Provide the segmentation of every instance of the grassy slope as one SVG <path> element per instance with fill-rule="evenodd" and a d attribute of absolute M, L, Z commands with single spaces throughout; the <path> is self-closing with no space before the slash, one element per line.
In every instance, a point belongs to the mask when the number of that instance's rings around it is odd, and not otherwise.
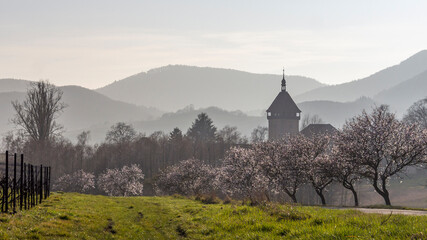
<path fill-rule="evenodd" d="M 55 193 L 46 202 L 30 210 L 11 215 L 5 214 L 0 215 L 0 239 L 59 239 L 63 238 L 76 239 L 174 239 L 178 238 L 199 239 L 278 239 L 283 238 L 322 239 L 407 239 L 416 236 L 426 239 L 427 217 L 416 217 L 412 216 L 363 214 L 353 210 L 333 210 L 314 207 L 298 207 L 273 205 L 261 207 L 255 207 L 227 204 L 206 205 L 196 201 L 186 199 L 170 197 L 140 197 L 118 198 L 78 194 L 65 194 Z"/>

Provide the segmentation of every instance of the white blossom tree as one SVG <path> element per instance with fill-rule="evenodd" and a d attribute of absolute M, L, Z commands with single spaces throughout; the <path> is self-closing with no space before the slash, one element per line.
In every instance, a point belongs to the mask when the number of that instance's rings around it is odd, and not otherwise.
<path fill-rule="evenodd" d="M 95 176 L 93 173 L 89 173 L 82 170 L 79 170 L 75 172 L 70 174 L 66 174 L 57 179 L 53 187 L 56 191 L 72 192 L 87 193 L 95 189 Z"/>
<path fill-rule="evenodd" d="M 267 183 L 271 190 L 278 192 L 284 192 L 291 198 L 294 203 L 297 203 L 296 194 L 301 185 L 307 182 L 307 174 L 308 170 L 306 162 L 301 160 L 293 155 L 294 154 L 296 145 L 292 145 L 287 142 L 280 142 L 278 141 L 274 142 L 271 141 L 257 144 L 254 147 L 257 157 L 257 161 L 261 168 L 263 174 L 267 179 Z"/>
<path fill-rule="evenodd" d="M 330 185 L 333 181 L 333 177 L 329 173 L 330 169 L 334 164 L 331 160 L 329 154 L 325 153 L 321 153 L 310 162 L 310 169 L 308 173 L 308 177 L 309 181 L 313 187 L 318 196 L 320 197 L 322 205 L 326 205 L 326 200 L 324 194 L 326 187 Z"/>
<path fill-rule="evenodd" d="M 235 197 L 246 199 L 255 200 L 254 197 L 260 193 L 264 193 L 267 188 L 268 183 L 266 178 L 263 173 L 255 151 L 251 149 L 239 148 L 233 147 L 226 153 L 222 165 L 219 169 L 218 178 L 218 185 L 225 193 Z"/>
<path fill-rule="evenodd" d="M 165 170 L 161 171 L 155 182 L 155 186 L 156 194 L 160 195 L 167 194 L 180 194 L 189 196 L 212 193 L 214 190 L 215 170 L 210 166 L 205 164 L 199 160 L 195 159 L 188 159 L 166 168 Z"/>
<path fill-rule="evenodd" d="M 425 129 L 424 131 L 415 125 L 406 125 L 396 119 L 395 115 L 390 113 L 387 106 L 382 105 L 376 108 L 369 114 L 364 111 L 361 115 L 355 117 L 345 124 L 340 138 L 343 143 L 341 150 L 344 157 L 352 161 L 356 161 L 361 167 L 361 175 L 371 181 L 376 192 L 383 197 L 386 205 L 391 205 L 387 183 L 391 177 L 403 173 L 407 167 L 418 165 L 425 161 L 427 149 L 427 135 Z"/>
<path fill-rule="evenodd" d="M 114 169 L 108 169 L 102 174 L 98 176 L 97 181 L 98 188 L 106 193 L 110 196 L 139 196 L 143 194 L 143 187 L 144 175 L 142 171 L 137 164 L 133 164 L 129 166 L 124 166 L 120 169 L 116 168 Z"/>
<path fill-rule="evenodd" d="M 312 137 L 306 137 L 302 135 L 292 135 L 287 141 L 289 160 L 287 165 L 290 169 L 288 175 L 290 176 L 289 181 L 293 182 L 295 192 L 298 186 L 307 183 L 311 184 L 324 206 L 326 202 L 324 195 L 324 190 L 333 180 L 331 176 L 329 176 L 328 172 L 331 165 L 331 160 L 329 156 L 330 140 L 330 136 L 325 134 L 319 135 L 314 134 Z"/>
<path fill-rule="evenodd" d="M 346 151 L 347 147 L 346 137 L 340 130 L 335 137 L 334 141 L 334 145 L 331 156 L 333 163 L 331 166 L 329 173 L 335 180 L 343 185 L 343 187 L 351 191 L 353 195 L 354 201 L 354 206 L 359 206 L 359 201 L 357 193 L 355 187 L 356 182 L 362 179 L 361 172 L 362 169 L 359 161 L 356 161 L 349 156 Z"/>

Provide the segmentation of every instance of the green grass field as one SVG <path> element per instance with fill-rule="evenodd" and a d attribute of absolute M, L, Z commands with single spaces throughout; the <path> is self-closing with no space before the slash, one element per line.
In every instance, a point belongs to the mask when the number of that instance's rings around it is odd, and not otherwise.
<path fill-rule="evenodd" d="M 385 215 L 363 214 L 354 210 L 334 210 L 315 207 L 307 207 L 284 205 L 249 206 L 238 204 L 204 204 L 198 201 L 177 197 L 110 197 L 68 193 L 54 193 L 49 199 L 42 204 L 30 210 L 19 212 L 15 215 L 5 214 L 0 215 L 0 239 L 7 239 L 289 239 L 427 239 L 427 217 L 422 216 Z"/>

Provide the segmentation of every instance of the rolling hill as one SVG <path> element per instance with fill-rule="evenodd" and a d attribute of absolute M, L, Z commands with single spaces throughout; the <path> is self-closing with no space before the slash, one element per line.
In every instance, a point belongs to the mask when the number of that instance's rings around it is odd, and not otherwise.
<path fill-rule="evenodd" d="M 168 111 L 175 111 L 191 104 L 202 108 L 211 106 L 215 106 L 229 110 L 237 110 L 248 111 L 256 109 L 263 109 L 270 104 L 274 97 L 280 89 L 281 75 L 263 74 L 256 74 L 228 69 L 174 65 L 170 65 L 164 67 L 153 69 L 147 72 L 143 72 L 113 83 L 97 90 L 99 92 L 113 99 L 140 105 L 151 106 Z M 295 95 L 320 87 L 324 85 L 313 79 L 299 76 L 287 76 L 288 88 L 291 94 Z"/>
<path fill-rule="evenodd" d="M 299 103 L 298 106 L 302 111 L 303 115 L 309 113 L 312 117 L 312 115 L 316 114 L 320 116 L 323 122 L 332 124 L 336 128 L 341 128 L 345 122 L 347 120 L 359 114 L 364 110 L 369 112 L 377 103 L 370 98 L 362 97 L 353 102 L 349 102 L 341 103 L 343 102 L 323 101 L 310 101 Z"/>
<path fill-rule="evenodd" d="M 63 100 L 68 106 L 57 121 L 64 126 L 66 131 L 74 130 L 84 128 L 89 128 L 92 126 L 102 124 L 112 124 L 118 121 L 136 121 L 153 119 L 158 117 L 163 113 L 156 109 L 143 107 L 114 100 L 96 92 L 82 87 L 73 86 L 60 87 L 63 92 Z M 23 101 L 25 94 L 24 92 L 4 92 L 0 94 L 0 134 L 12 130 L 14 126 L 8 121 L 14 116 L 14 111 L 11 104 L 13 100 Z"/>
<path fill-rule="evenodd" d="M 400 115 L 406 113 L 407 109 L 415 102 L 426 97 L 427 97 L 427 71 L 424 72 L 391 88 L 383 91 L 376 95 L 375 95 L 374 99 L 379 102 L 391 105 L 393 111 L 394 110 L 398 112 Z"/>
<path fill-rule="evenodd" d="M 353 101 L 363 96 L 372 98 L 373 97 L 380 92 L 395 86 L 418 75 L 427 70 L 427 50 L 423 50 L 397 65 L 382 70 L 368 77 L 350 82 L 337 85 L 323 87 L 311 90 L 299 95 L 294 98 L 296 102 L 323 100 L 342 102 Z"/>
<path fill-rule="evenodd" d="M 151 70 L 145 73 L 141 73 L 113 83 L 95 91 L 76 86 L 67 86 L 61 87 L 64 92 L 63 99 L 68 107 L 58 120 L 66 129 L 65 136 L 73 140 L 82 130 L 91 130 L 93 142 L 102 142 L 110 126 L 119 121 L 132 123 L 137 131 L 149 134 L 159 130 L 168 133 L 175 127 L 179 127 L 185 133 L 199 113 L 206 112 L 212 119 L 217 128 L 222 128 L 226 125 L 237 126 L 241 133 L 249 137 L 252 130 L 259 125 L 267 127 L 267 121 L 263 113 L 280 90 L 281 75 L 255 74 L 228 69 L 206 68 L 174 65 Z M 346 120 L 360 113 L 363 109 L 370 110 L 372 106 L 384 103 L 391 105 L 391 109 L 401 116 L 412 103 L 427 96 L 427 51 L 421 51 L 398 65 L 383 70 L 364 79 L 333 86 L 325 86 L 312 79 L 298 76 L 287 76 L 288 89 L 304 114 L 319 115 L 325 123 L 330 123 L 339 129 Z M 0 134 L 14 128 L 8 121 L 14 114 L 10 101 L 15 100 L 22 100 L 29 81 L 9 79 L 0 79 Z M 155 106 L 165 109 L 172 109 L 166 114 L 154 108 L 148 108 L 142 106 Z M 193 102 L 197 107 L 189 107 L 176 111 L 184 106 L 188 106 Z M 324 100 L 309 100 L 317 98 Z"/>
<path fill-rule="evenodd" d="M 13 79 L 7 78 L 9 79 L 0 79 L 0 93 L 7 92 L 25 92 L 28 86 L 31 82 L 32 81 L 25 80 Z"/>

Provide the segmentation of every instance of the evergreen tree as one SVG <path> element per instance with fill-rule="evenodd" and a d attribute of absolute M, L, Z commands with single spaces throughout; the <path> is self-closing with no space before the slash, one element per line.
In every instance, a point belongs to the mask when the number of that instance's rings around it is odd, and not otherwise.
<path fill-rule="evenodd" d="M 206 113 L 200 113 L 197 118 L 190 128 L 189 129 L 187 133 L 188 136 L 195 141 L 199 142 L 203 142 L 212 141 L 215 139 L 216 128 L 213 124 L 212 120 L 210 119 Z"/>
<path fill-rule="evenodd" d="M 169 135 L 169 140 L 172 142 L 178 142 L 182 141 L 183 137 L 182 132 L 178 127 L 175 127 L 171 133 Z"/>

